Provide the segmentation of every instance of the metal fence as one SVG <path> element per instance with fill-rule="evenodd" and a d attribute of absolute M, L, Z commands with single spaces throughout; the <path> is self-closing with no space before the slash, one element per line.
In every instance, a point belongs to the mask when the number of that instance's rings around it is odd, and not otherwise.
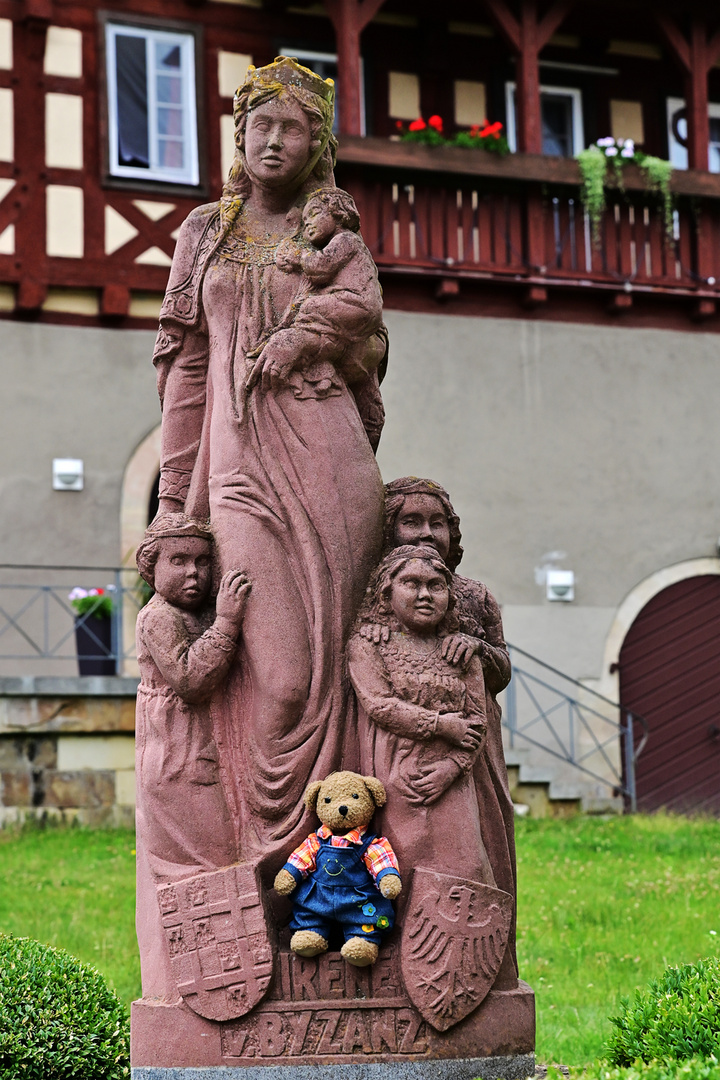
<path fill-rule="evenodd" d="M 637 808 L 635 764 L 647 741 L 648 726 L 644 718 L 554 668 L 516 646 L 509 646 L 514 674 L 505 693 L 503 722 L 508 745 L 512 748 L 531 746 L 537 749 L 535 760 L 546 757 L 564 762 L 564 778 L 571 780 L 579 772 L 624 798 L 626 809 L 634 813 Z M 643 734 L 637 742 L 635 736 L 635 724 Z"/>
<path fill-rule="evenodd" d="M 82 674 L 135 674 L 134 626 L 137 614 L 149 595 L 148 588 L 133 567 L 20 566 L 0 563 L 0 675 L 57 675 Z M 88 599 L 88 609 L 79 614 L 71 602 L 70 593 L 77 588 L 102 590 L 102 594 Z M 102 608 L 106 607 L 110 598 L 111 614 L 99 617 Z"/>

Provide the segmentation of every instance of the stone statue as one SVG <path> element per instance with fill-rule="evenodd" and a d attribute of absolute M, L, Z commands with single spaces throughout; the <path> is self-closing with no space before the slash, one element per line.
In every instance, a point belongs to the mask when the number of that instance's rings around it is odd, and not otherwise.
<path fill-rule="evenodd" d="M 377 270 L 362 239 L 356 203 L 334 184 L 333 85 L 287 57 L 261 68 L 251 68 L 234 101 L 236 155 L 221 200 L 194 210 L 180 230 L 154 354 L 163 413 L 159 512 L 138 552 L 138 568 L 157 593 L 138 619 L 138 928 L 144 997 L 133 1005 L 133 1080 L 181 1080 L 189 1068 L 220 1076 L 233 1067 L 391 1063 L 402 1079 L 422 1059 L 424 1072 L 452 1057 L 464 1078 L 486 1075 L 484 1061 L 501 1059 L 506 1080 L 532 1073 L 533 993 L 517 981 L 514 954 L 514 848 L 496 697 L 510 676 L 499 611 L 484 586 L 453 575 L 461 553 L 458 523 L 445 491 L 428 481 L 400 480 L 386 489 L 383 554 L 383 486 L 374 455 L 385 419 L 378 385 L 388 356 Z M 329 873 L 343 859 L 389 903 L 404 881 L 398 926 L 385 911 L 358 929 L 328 911 L 321 948 L 296 940 L 303 890 L 290 926 L 291 865 L 305 869 L 313 793 L 334 776 L 350 777 L 369 758 L 364 781 L 387 785 L 382 831 L 398 845 L 393 877 L 354 858 L 365 842 L 363 830 L 316 832 Z M 447 842 L 448 821 L 461 821 L 462 843 Z M 358 892 L 354 909 L 380 908 Z M 337 925 L 351 935 L 342 955 Z"/>
<path fill-rule="evenodd" d="M 241 858 L 272 860 L 302 838 L 303 791 L 313 776 L 326 775 L 340 764 L 347 694 L 343 679 L 343 649 L 382 541 L 382 483 L 354 393 L 376 404 L 369 423 L 378 421 L 377 368 L 386 351 L 377 273 L 354 229 L 343 228 L 316 251 L 300 234 L 304 206 L 306 226 L 312 233 L 307 202 L 326 208 L 341 205 L 342 192 L 325 204 L 317 192 L 333 191 L 333 86 L 291 60 L 284 58 L 265 68 L 251 70 L 235 98 L 236 158 L 222 201 L 195 209 L 182 227 L 161 317 L 155 357 L 163 409 L 160 507 L 211 519 L 221 573 L 241 567 L 252 582 L 237 663 L 232 666 L 218 723 L 225 780 L 237 827 Z M 294 240 L 304 272 L 294 272 L 277 256 Z M 309 265 L 325 258 L 328 284 L 318 291 Z M 347 316 L 352 290 L 363 294 L 353 322 Z M 242 780 L 250 771 L 255 779 L 251 791 Z"/>
<path fill-rule="evenodd" d="M 420 544 L 435 548 L 453 574 L 455 632 L 444 637 L 441 651 L 457 666 L 467 663 L 472 655 L 478 655 L 482 665 L 485 685 L 487 734 L 483 753 L 477 757 L 473 769 L 484 841 L 497 887 L 516 898 L 514 815 L 502 745 L 501 710 L 496 697 L 510 682 L 510 660 L 504 639 L 500 609 L 485 585 L 454 573 L 462 558 L 460 523 L 445 489 L 434 481 L 405 476 L 386 485 L 384 541 L 385 553 L 399 545 Z M 515 912 L 514 908 L 508 947 L 495 986 L 499 989 L 511 989 L 517 982 L 517 963 L 515 949 Z M 368 638 L 389 638 L 389 617 L 381 615 L 374 621 L 363 620 L 361 631 Z"/>
<path fill-rule="evenodd" d="M 141 611 L 137 623 L 137 656 L 141 674 L 136 723 L 138 799 L 136 821 L 143 859 L 148 860 L 155 882 L 180 879 L 204 869 L 216 869 L 238 861 L 235 835 L 221 782 L 210 704 L 213 692 L 224 682 L 235 654 L 245 605 L 250 586 L 241 570 L 229 571 L 222 580 L 214 609 L 208 602 L 212 580 L 212 536 L 207 527 L 178 513 L 168 513 L 156 519 L 137 552 L 137 563 L 143 577 L 156 593 Z"/>

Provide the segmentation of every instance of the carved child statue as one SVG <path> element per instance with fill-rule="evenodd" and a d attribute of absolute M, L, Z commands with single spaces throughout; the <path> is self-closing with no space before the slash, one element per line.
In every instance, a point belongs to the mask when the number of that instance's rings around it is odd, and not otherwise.
<path fill-rule="evenodd" d="M 288 384 L 293 386 L 296 398 L 340 395 L 342 386 L 334 368 L 338 366 L 347 382 L 351 383 L 364 376 L 364 368 L 354 365 L 352 345 L 366 342 L 368 337 L 382 328 L 382 311 L 375 264 L 359 233 L 360 218 L 352 197 L 341 189 L 323 187 L 309 196 L 302 212 L 304 247 L 290 238 L 281 244 L 276 255 L 276 265 L 286 273 L 303 272 L 306 281 L 293 305 L 292 324 L 275 332 L 265 346 L 257 362 L 254 379 L 262 368 L 263 385 L 274 389 Z"/>
<path fill-rule="evenodd" d="M 138 616 L 136 633 L 138 662 L 141 674 L 137 710 L 138 847 L 149 862 L 155 881 L 167 881 L 197 870 L 212 870 L 237 861 L 237 846 L 221 780 L 211 712 L 213 695 L 223 683 L 235 654 L 250 583 L 240 569 L 227 572 L 221 582 L 214 608 L 209 602 L 212 582 L 212 535 L 207 526 L 178 513 L 167 513 L 154 520 L 136 554 L 139 572 L 156 593 Z"/>
<path fill-rule="evenodd" d="M 294 892 L 291 949 L 297 954 L 310 957 L 327 951 L 331 925 L 338 923 L 346 939 L 340 953 L 348 963 L 361 968 L 373 964 L 377 958 L 382 934 L 390 930 L 395 922 L 391 901 L 400 894 L 402 887 L 396 856 L 387 840 L 374 834 L 368 826 L 376 808 L 385 804 L 386 794 L 383 785 L 375 778 L 343 770 L 309 785 L 304 796 L 305 805 L 318 814 L 322 824 L 290 856 L 275 878 L 274 889 L 283 896 Z"/>
<path fill-rule="evenodd" d="M 472 770 L 486 740 L 487 720 L 483 671 L 477 655 L 463 668 L 447 655 L 446 638 L 457 633 L 453 577 L 435 549 L 422 546 L 402 546 L 390 552 L 378 567 L 368 589 L 368 598 L 348 647 L 348 670 L 360 705 L 363 765 L 381 780 L 389 793 L 382 826 L 405 869 L 420 867 L 495 887 L 495 881 L 482 835 L 481 818 Z M 384 623 L 390 632 L 377 640 L 362 633 L 363 618 L 371 624 Z"/>

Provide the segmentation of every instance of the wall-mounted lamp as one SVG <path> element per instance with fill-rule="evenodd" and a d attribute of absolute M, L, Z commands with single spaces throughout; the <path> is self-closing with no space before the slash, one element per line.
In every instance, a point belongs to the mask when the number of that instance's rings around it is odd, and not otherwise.
<path fill-rule="evenodd" d="M 57 458 L 53 459 L 52 484 L 54 490 L 73 491 L 83 490 L 84 482 L 84 464 L 82 459 L 75 459 Z"/>
<path fill-rule="evenodd" d="M 554 601 L 569 602 L 574 600 L 574 572 L 565 570 L 548 569 L 546 573 L 546 598 L 550 601 Z"/>

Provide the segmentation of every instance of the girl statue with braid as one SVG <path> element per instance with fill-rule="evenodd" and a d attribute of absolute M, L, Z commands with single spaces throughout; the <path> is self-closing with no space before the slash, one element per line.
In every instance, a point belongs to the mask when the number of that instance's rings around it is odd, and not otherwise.
<path fill-rule="evenodd" d="M 459 519 L 444 488 L 434 481 L 411 476 L 397 479 L 385 486 L 384 552 L 388 554 L 401 545 L 420 545 L 434 549 L 443 560 L 452 577 L 453 623 L 446 627 L 439 645 L 442 655 L 460 675 L 477 662 L 482 666 L 487 730 L 482 751 L 476 755 L 472 767 L 483 842 L 497 887 L 516 898 L 516 866 L 514 836 L 514 814 L 503 750 L 501 730 L 501 709 L 496 696 L 509 684 L 511 671 L 499 606 L 485 585 L 454 573 L 463 555 Z M 359 615 L 358 633 L 366 641 L 378 646 L 391 640 L 393 614 L 372 604 L 368 598 Z M 517 963 L 515 951 L 515 920 L 513 916 L 510 939 L 496 985 L 497 989 L 513 988 L 517 982 Z M 361 770 L 375 774 L 373 761 L 366 758 L 361 763 Z M 368 741 L 361 732 L 361 745 L 367 755 Z"/>

